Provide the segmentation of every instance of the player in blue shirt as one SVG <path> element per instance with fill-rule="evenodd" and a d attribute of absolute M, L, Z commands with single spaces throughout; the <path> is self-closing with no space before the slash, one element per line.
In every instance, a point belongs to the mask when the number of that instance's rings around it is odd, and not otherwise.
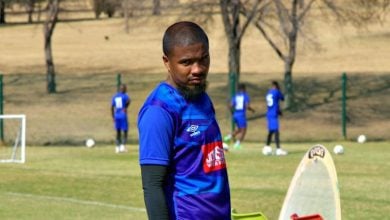
<path fill-rule="evenodd" d="M 214 107 L 206 92 L 207 78 L 210 62 L 208 36 L 197 24 L 190 22 L 179 22 L 168 27 L 163 38 L 163 61 L 168 73 L 167 79 L 156 87 L 148 97 L 138 115 L 139 141 L 139 152 L 144 198 L 149 220 L 182 219 L 200 220 L 208 219 L 231 220 L 230 191 L 220 129 L 216 121 Z"/>
<path fill-rule="evenodd" d="M 279 122 L 279 118 L 282 114 L 279 103 L 280 101 L 284 101 L 284 97 L 281 91 L 280 90 L 278 82 L 274 81 L 272 81 L 272 86 L 268 91 L 266 95 L 267 111 L 266 118 L 267 116 L 268 128 L 268 134 L 267 139 L 266 146 L 270 146 L 273 134 L 275 134 L 276 154 L 277 155 L 287 155 L 287 151 L 284 150 L 280 148 L 280 141 Z"/>
<path fill-rule="evenodd" d="M 235 141 L 234 147 L 237 149 L 241 147 L 241 142 L 244 140 L 247 129 L 247 122 L 246 113 L 247 109 L 253 112 L 255 111 L 250 105 L 250 98 L 247 92 L 246 93 L 246 88 L 245 84 L 239 84 L 238 89 L 238 91 L 232 99 L 229 106 L 231 111 L 233 115 L 233 119 L 236 126 L 236 127 L 232 134 L 230 134 L 224 137 L 224 141 L 229 141 L 232 137 Z"/>
<path fill-rule="evenodd" d="M 111 112 L 114 123 L 114 125 L 116 132 L 116 146 L 115 151 L 116 153 L 125 152 L 127 151 L 125 146 L 127 141 L 128 135 L 128 125 L 127 108 L 129 107 L 131 100 L 127 93 L 126 94 L 127 89 L 126 85 L 122 84 L 121 84 L 118 92 L 112 97 L 111 106 Z"/>

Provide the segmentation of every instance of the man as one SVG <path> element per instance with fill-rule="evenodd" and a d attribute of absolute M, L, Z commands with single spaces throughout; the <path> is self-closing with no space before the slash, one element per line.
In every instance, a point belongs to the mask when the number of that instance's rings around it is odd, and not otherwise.
<path fill-rule="evenodd" d="M 219 126 L 216 121 L 214 107 L 209 97 L 205 91 L 207 84 L 206 80 L 210 65 L 209 44 L 207 35 L 197 24 L 190 22 L 179 22 L 168 27 L 163 38 L 163 61 L 168 73 L 167 79 L 156 87 L 146 100 L 140 111 L 138 121 L 140 148 L 140 161 L 144 198 L 148 216 L 150 220 L 178 219 L 209 219 L 230 220 L 230 195 L 226 165 Z"/>
<path fill-rule="evenodd" d="M 287 151 L 284 150 L 280 148 L 280 141 L 279 122 L 279 118 L 282 114 L 281 109 L 280 111 L 279 101 L 284 101 L 284 97 L 281 91 L 280 90 L 278 82 L 274 81 L 272 81 L 271 86 L 266 95 L 267 111 L 266 118 L 267 116 L 268 128 L 268 134 L 266 144 L 266 146 L 270 146 L 273 134 L 275 135 L 276 153 L 276 155 L 280 156 L 287 155 Z"/>
<path fill-rule="evenodd" d="M 111 106 L 111 112 L 114 123 L 114 125 L 116 132 L 116 145 L 115 152 L 118 153 L 122 152 L 126 152 L 127 150 L 125 146 L 127 141 L 128 135 L 128 127 L 127 108 L 129 107 L 131 100 L 127 93 L 127 88 L 125 84 L 121 84 L 119 88 L 119 91 L 112 97 Z"/>
<path fill-rule="evenodd" d="M 224 137 L 224 141 L 230 141 L 232 138 L 236 140 L 234 146 L 234 148 L 238 149 L 241 148 L 241 142 L 244 140 L 247 129 L 247 124 L 246 113 L 247 109 L 253 112 L 255 111 L 250 105 L 250 100 L 249 96 L 246 91 L 246 87 L 245 84 L 239 84 L 238 89 L 238 91 L 232 99 L 229 107 L 233 115 L 233 119 L 236 126 L 236 127 L 233 133 L 228 135 Z"/>

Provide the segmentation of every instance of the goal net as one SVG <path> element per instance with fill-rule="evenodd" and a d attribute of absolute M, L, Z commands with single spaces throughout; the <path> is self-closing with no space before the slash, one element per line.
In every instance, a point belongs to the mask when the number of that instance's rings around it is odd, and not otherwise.
<path fill-rule="evenodd" d="M 25 147 L 26 125 L 26 119 L 25 115 L 0 115 L 0 163 L 25 163 Z"/>

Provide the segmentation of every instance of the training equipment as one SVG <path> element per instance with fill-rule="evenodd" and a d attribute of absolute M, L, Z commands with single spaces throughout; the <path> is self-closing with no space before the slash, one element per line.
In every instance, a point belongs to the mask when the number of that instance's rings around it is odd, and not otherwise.
<path fill-rule="evenodd" d="M 359 135 L 357 139 L 357 141 L 358 143 L 362 143 L 366 142 L 366 136 L 362 134 L 363 135 Z"/>
<path fill-rule="evenodd" d="M 89 138 L 90 139 L 87 139 L 85 143 L 86 147 L 91 148 L 95 146 L 95 141 L 93 139 Z"/>
<path fill-rule="evenodd" d="M 290 216 L 291 220 L 324 220 L 321 215 L 317 214 L 304 216 L 299 216 L 296 214 L 292 214 L 294 215 Z"/>
<path fill-rule="evenodd" d="M 0 146 L 0 163 L 25 163 L 26 157 L 25 142 L 26 144 L 26 116 L 21 114 L 19 115 L 0 115 L 0 120 L 2 124 L 1 128 L 1 138 L 2 138 Z"/>
<path fill-rule="evenodd" d="M 333 152 L 336 154 L 343 154 L 344 153 L 344 149 L 342 145 L 337 145 L 333 148 Z"/>
<path fill-rule="evenodd" d="M 232 208 L 231 213 L 232 220 L 268 220 L 268 218 L 261 212 L 242 213 L 237 213 L 235 209 L 233 209 Z"/>
<path fill-rule="evenodd" d="M 262 150 L 263 155 L 267 156 L 272 155 L 272 147 L 268 146 L 264 146 Z"/>
<path fill-rule="evenodd" d="M 324 219 L 341 220 L 341 211 L 339 190 L 336 170 L 330 152 L 323 146 L 318 144 L 309 149 L 301 161 L 291 182 L 279 216 L 279 220 L 289 220 L 292 215 L 304 216 L 319 215 Z"/>

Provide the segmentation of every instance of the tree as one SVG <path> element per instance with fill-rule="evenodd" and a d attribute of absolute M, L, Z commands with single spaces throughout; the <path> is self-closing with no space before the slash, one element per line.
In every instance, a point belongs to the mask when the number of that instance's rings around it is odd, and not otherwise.
<path fill-rule="evenodd" d="M 115 14 L 117 8 L 121 7 L 122 1 L 120 0 L 92 0 L 93 10 L 95 14 L 95 18 L 99 18 L 101 13 L 103 12 L 104 13 L 110 18 Z"/>
<path fill-rule="evenodd" d="M 296 105 L 294 103 L 294 95 L 292 73 L 292 69 L 295 62 L 298 34 L 299 30 L 304 18 L 315 0 L 310 0 L 308 4 L 304 5 L 303 0 L 295 0 L 287 1 L 291 4 L 289 6 L 281 0 L 272 0 L 267 3 L 258 14 L 258 15 L 255 25 L 262 35 L 279 57 L 284 63 L 284 82 L 286 98 L 286 104 L 287 108 L 291 108 Z M 273 36 L 277 37 L 281 37 L 283 43 L 278 45 L 276 39 L 272 38 Z M 272 31 L 279 32 L 272 36 L 267 30 L 267 26 Z M 275 25 L 274 20 L 280 22 Z M 266 20 L 271 18 L 271 21 Z"/>
<path fill-rule="evenodd" d="M 204 0 L 194 0 L 188 2 L 183 13 L 192 20 L 206 26 L 213 21 L 213 16 L 217 13 L 221 14 L 228 46 L 228 66 L 230 95 L 233 95 L 240 79 L 240 71 L 241 43 L 244 35 L 248 27 L 251 23 L 260 7 L 260 3 L 264 0 L 220 0 L 216 1 Z M 245 18 L 241 15 L 245 12 Z"/>
<path fill-rule="evenodd" d="M 57 23 L 58 19 L 59 8 L 60 0 L 49 0 L 47 10 L 47 17 L 45 22 L 44 23 L 44 42 L 45 60 L 47 71 L 47 91 L 50 95 L 50 93 L 55 93 L 56 91 L 55 68 L 52 53 L 52 37 L 55 27 Z"/>
<path fill-rule="evenodd" d="M 161 15 L 161 4 L 160 0 L 153 0 L 153 15 Z"/>
<path fill-rule="evenodd" d="M 264 6 L 258 11 L 254 23 L 256 27 L 278 56 L 284 62 L 284 84 L 286 96 L 286 108 L 293 111 L 299 109 L 295 101 L 293 83 L 293 67 L 296 60 L 296 56 L 298 40 L 298 36 L 304 36 L 308 32 L 303 28 L 309 23 L 313 21 L 315 16 L 319 16 L 319 14 L 310 14 L 313 8 L 319 9 L 322 15 L 335 18 L 341 24 L 351 23 L 358 27 L 371 22 L 383 20 L 385 12 L 389 5 L 389 0 L 374 0 L 372 1 L 358 0 L 341 1 L 337 2 L 333 0 L 310 0 L 306 1 L 302 0 L 264 0 L 263 3 Z M 247 11 L 243 11 L 248 19 L 252 19 L 252 14 Z"/>
<path fill-rule="evenodd" d="M 35 6 L 36 0 L 27 0 L 26 9 L 27 7 L 28 19 L 28 23 L 32 23 L 33 22 L 32 15 L 33 15 Z"/>
<path fill-rule="evenodd" d="M 221 14 L 224 26 L 226 36 L 228 43 L 229 50 L 228 55 L 228 65 L 230 84 L 230 95 L 233 96 L 239 81 L 240 71 L 241 43 L 241 41 L 244 35 L 246 30 L 253 18 L 261 0 L 256 0 L 252 6 L 251 4 L 251 9 L 247 10 L 245 5 L 239 0 L 220 0 L 220 4 Z M 242 10 L 248 11 L 247 18 L 248 19 L 244 19 L 244 22 L 240 22 L 240 11 Z"/>
<path fill-rule="evenodd" d="M 6 16 L 5 11 L 6 5 L 6 1 L 4 0 L 0 0 L 0 24 L 5 24 L 6 22 L 5 18 Z"/>

